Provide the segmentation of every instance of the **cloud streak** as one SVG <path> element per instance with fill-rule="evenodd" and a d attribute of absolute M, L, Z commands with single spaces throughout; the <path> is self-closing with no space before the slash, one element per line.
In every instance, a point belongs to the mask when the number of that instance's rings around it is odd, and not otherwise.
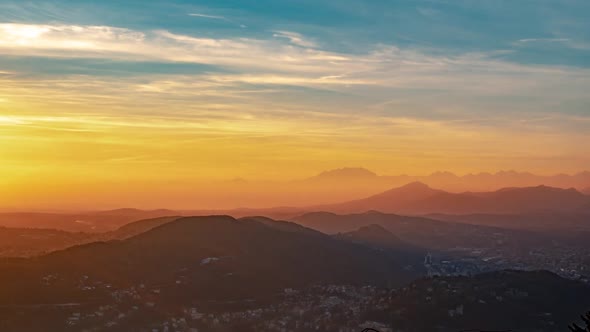
<path fill-rule="evenodd" d="M 295 32 L 285 31 L 275 31 L 274 35 L 273 36 L 277 38 L 284 38 L 290 41 L 290 43 L 303 47 L 309 48 L 313 48 L 317 47 L 316 43 L 313 42 L 305 38 L 300 34 Z"/>
<path fill-rule="evenodd" d="M 174 33 L 166 30 L 139 31 L 107 26 L 0 24 L 0 54 L 54 58 L 105 59 L 132 62 L 150 61 L 176 63 L 208 64 L 214 67 L 192 75 L 147 75 L 139 72 L 126 77 L 108 78 L 74 75 L 56 75 L 32 78 L 12 72 L 0 77 L 0 98 L 37 107 L 81 107 L 101 113 L 121 111 L 130 114 L 145 112 L 180 114 L 192 113 L 189 121 L 211 120 L 211 127 L 230 129 L 234 120 L 242 128 L 255 130 L 255 126 L 246 123 L 248 119 L 282 121 L 283 116 L 296 117 L 311 113 L 347 117 L 360 111 L 366 117 L 393 124 L 382 119 L 414 119 L 419 122 L 432 121 L 454 126 L 475 127 L 487 123 L 508 126 L 512 123 L 524 123 L 527 128 L 546 128 L 547 121 L 520 122 L 531 114 L 553 114 L 564 100 L 576 104 L 588 103 L 587 88 L 590 84 L 590 71 L 586 69 L 552 66 L 516 64 L 502 60 L 499 52 L 436 55 L 416 49 L 400 48 L 390 45 L 377 45 L 363 53 L 346 53 L 319 49 L 300 34 L 281 30 L 273 32 L 268 39 L 236 38 L 213 38 Z M 570 115 L 562 113 L 556 115 L 565 126 L 571 126 Z M 293 90 L 299 87 L 309 89 L 305 91 Z M 583 120 L 577 126 L 586 127 Z M 225 122 L 215 122 L 222 117 Z"/>
<path fill-rule="evenodd" d="M 359 85 L 382 86 L 394 88 L 453 89 L 475 92 L 507 92 L 511 89 L 537 88 L 542 77 L 562 76 L 585 82 L 588 77 L 588 69 L 515 64 L 495 59 L 496 53 L 469 53 L 450 56 L 434 56 L 416 50 L 404 49 L 386 45 L 377 45 L 363 54 L 348 54 L 315 49 L 315 45 L 299 34 L 285 31 L 275 32 L 273 39 L 223 38 L 208 38 L 178 34 L 163 30 L 141 32 L 122 28 L 102 26 L 0 24 L 0 54 L 19 56 L 36 56 L 60 58 L 101 58 L 128 61 L 159 61 L 163 62 L 205 64 L 237 71 L 238 74 L 212 75 L 217 82 L 235 81 L 244 83 L 319 87 Z"/>
<path fill-rule="evenodd" d="M 196 13 L 189 13 L 188 15 L 192 17 L 196 17 L 213 19 L 222 20 L 228 20 L 226 17 L 222 16 L 211 15 Z"/>

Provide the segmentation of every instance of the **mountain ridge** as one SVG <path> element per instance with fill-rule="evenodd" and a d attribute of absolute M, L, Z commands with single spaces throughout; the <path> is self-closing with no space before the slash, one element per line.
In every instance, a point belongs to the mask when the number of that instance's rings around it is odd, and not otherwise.
<path fill-rule="evenodd" d="M 368 247 L 335 239 L 327 235 L 316 232 L 281 230 L 287 224 L 269 225 L 251 219 L 239 220 L 229 216 L 206 216 L 202 217 L 182 217 L 152 228 L 142 233 L 125 239 L 90 243 L 54 252 L 44 256 L 18 260 L 0 260 L 0 301 L 21 301 L 48 298 L 66 302 L 74 301 L 77 293 L 72 289 L 58 294 L 56 289 L 44 288 L 39 283 L 45 275 L 60 275 L 64 282 L 77 285 L 77 281 L 84 276 L 111 284 L 115 287 L 128 287 L 135 284 L 156 285 L 167 285 L 162 293 L 189 301 L 195 297 L 204 300 L 231 300 L 267 297 L 285 288 L 302 286 L 318 283 L 338 283 L 401 284 L 410 280 L 414 275 L 404 270 L 389 257 Z M 182 292 L 178 293 L 175 280 L 184 280 Z M 22 295 L 25 290 L 35 290 L 32 294 Z"/>
<path fill-rule="evenodd" d="M 543 185 L 518 188 L 513 187 L 500 189 L 490 192 L 475 192 L 453 193 L 435 189 L 421 182 L 414 182 L 403 186 L 387 190 L 379 194 L 362 199 L 335 204 L 313 207 L 313 209 L 344 213 L 359 213 L 371 210 L 375 210 L 388 213 L 415 214 L 440 213 L 455 214 L 482 213 L 520 213 L 540 211 L 585 211 L 590 205 L 590 198 L 573 188 L 564 189 L 551 187 Z"/>

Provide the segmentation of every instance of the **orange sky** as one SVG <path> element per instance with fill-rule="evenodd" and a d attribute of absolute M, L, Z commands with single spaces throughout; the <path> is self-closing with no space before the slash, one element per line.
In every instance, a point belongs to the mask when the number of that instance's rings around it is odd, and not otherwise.
<path fill-rule="evenodd" d="M 0 155 L 3 162 L 0 166 L 0 196 L 3 207 L 24 208 L 86 208 L 134 206 L 146 208 L 153 207 L 198 208 L 240 206 L 247 204 L 265 206 L 289 202 L 284 193 L 282 201 L 277 201 L 258 184 L 248 192 L 223 182 L 236 178 L 258 181 L 283 181 L 306 178 L 325 170 L 348 165 L 365 167 L 382 174 L 426 174 L 439 170 L 448 170 L 461 173 L 508 169 L 531 170 L 539 173 L 574 172 L 589 164 L 587 155 L 581 153 L 584 149 L 583 136 L 548 134 L 542 132 L 522 134 L 512 129 L 461 126 L 414 120 L 386 121 L 382 119 L 351 116 L 337 123 L 323 118 L 285 120 L 248 118 L 227 120 L 192 121 L 185 119 L 163 119 L 151 116 L 99 115 L 73 114 L 48 102 L 40 107 L 16 100 L 0 108 L 4 114 L 0 119 Z M 354 193 L 326 198 L 326 193 L 318 193 L 318 202 L 333 201 L 337 198 L 356 198 Z M 301 201 L 294 192 L 293 204 Z M 313 200 L 314 194 L 307 193 L 305 198 Z M 250 196 L 240 200 L 239 193 Z"/>
<path fill-rule="evenodd" d="M 304 179 L 330 169 L 345 167 L 364 167 L 382 175 L 427 174 L 438 171 L 462 173 L 516 169 L 541 174 L 574 173 L 590 168 L 590 115 L 588 48 L 575 35 L 558 38 L 546 35 L 545 19 L 530 21 L 522 35 L 465 20 L 430 20 L 434 12 L 398 4 L 365 8 L 367 16 L 351 20 L 338 3 L 322 2 L 325 18 L 317 22 L 305 15 L 292 17 L 293 8 L 263 14 L 245 3 L 241 17 L 213 3 L 197 8 L 148 3 L 143 8 L 129 8 L 118 2 L 106 1 L 89 9 L 84 4 L 48 7 L 32 2 L 13 2 L 0 8 L 0 208 L 59 208 L 78 209 L 127 206 L 193 208 L 304 203 L 358 197 L 357 188 L 342 188 L 336 193 L 296 192 L 260 184 Z M 412 15 L 411 21 L 431 24 L 398 24 L 383 12 Z M 497 19 L 506 20 L 503 9 L 487 6 L 477 9 Z M 246 178 L 256 188 L 240 188 L 227 181 Z M 513 4 L 527 13 L 529 4 Z M 586 24 L 586 17 L 577 17 L 578 24 Z M 554 22 L 575 19 L 562 16 Z"/>

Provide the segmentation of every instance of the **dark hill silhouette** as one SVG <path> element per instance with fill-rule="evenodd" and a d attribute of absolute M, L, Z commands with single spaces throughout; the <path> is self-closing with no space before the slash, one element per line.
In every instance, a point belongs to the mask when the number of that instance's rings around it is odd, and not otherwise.
<path fill-rule="evenodd" d="M 50 229 L 9 228 L 0 227 L 0 257 L 22 257 L 35 256 L 66 248 L 91 241 L 95 239 L 95 235 L 87 233 L 76 233 Z"/>
<path fill-rule="evenodd" d="M 408 246 L 401 239 L 381 226 L 376 224 L 370 224 L 372 225 L 362 226 L 356 231 L 339 234 L 341 238 L 350 240 L 361 243 L 373 245 L 384 248 L 402 248 Z"/>
<path fill-rule="evenodd" d="M 63 287 L 48 288 L 38 284 L 44 275 L 60 275 L 65 285 L 75 284 L 83 275 L 119 286 L 128 286 L 141 284 L 162 289 L 162 298 L 171 297 L 176 302 L 199 300 L 205 303 L 209 300 L 219 301 L 269 297 L 287 287 L 296 287 L 319 283 L 344 283 L 396 285 L 409 281 L 414 275 L 405 271 L 389 256 L 365 246 L 338 240 L 317 232 L 298 232 L 279 230 L 285 225 L 280 222 L 278 227 L 266 225 L 253 219 L 239 220 L 226 216 L 180 218 L 125 240 L 95 243 L 74 247 L 37 258 L 22 260 L 12 260 L 0 262 L 0 303 L 32 303 L 49 299 L 66 302 L 77 300 L 77 291 Z M 175 280 L 186 280 L 182 287 L 176 287 Z"/>
<path fill-rule="evenodd" d="M 300 233 L 310 235 L 320 236 L 324 234 L 314 230 L 300 225 L 296 223 L 286 221 L 276 220 L 269 218 L 261 216 L 253 216 L 251 217 L 244 217 L 239 219 L 240 221 L 249 222 L 256 222 L 261 223 L 267 226 L 277 230 L 288 232 Z"/>
<path fill-rule="evenodd" d="M 402 330 L 421 331 L 431 331 L 435 330 L 448 331 L 476 330 L 497 331 L 566 331 L 568 324 L 579 319 L 579 313 L 590 307 L 590 287 L 582 283 L 565 279 L 547 271 L 498 271 L 470 277 L 443 277 L 419 280 L 392 296 L 390 306 L 398 309 L 399 315 L 391 315 L 391 312 L 381 312 L 383 319 Z"/>
<path fill-rule="evenodd" d="M 27 257 L 36 256 L 49 253 L 54 251 L 61 250 L 77 245 L 100 241 L 121 240 L 140 234 L 158 226 L 179 218 L 180 217 L 163 217 L 136 221 L 122 226 L 116 230 L 103 233 L 70 232 L 54 229 L 32 228 L 12 228 L 0 227 L 0 257 Z"/>
<path fill-rule="evenodd" d="M 357 231 L 336 234 L 335 238 L 365 245 L 385 251 L 397 260 L 402 262 L 413 269 L 417 268 L 421 269 L 422 262 L 427 250 L 411 244 L 404 241 L 380 225 L 376 224 L 369 225 L 360 227 Z"/>
<path fill-rule="evenodd" d="M 100 236 L 99 235 L 99 239 L 106 240 L 121 240 L 129 238 L 140 234 L 162 225 L 173 221 L 180 218 L 179 216 L 171 216 L 167 217 L 163 217 L 141 220 L 130 223 L 122 226 L 116 230 L 111 232 L 106 233 Z"/>
<path fill-rule="evenodd" d="M 112 231 L 124 225 L 138 220 L 178 215 L 180 213 L 169 210 L 162 209 L 156 210 L 142 210 L 127 208 L 115 210 L 73 213 L 42 213 L 20 212 L 0 213 L 0 226 L 16 228 L 33 228 L 56 229 L 72 232 L 85 232 L 98 233 Z"/>
<path fill-rule="evenodd" d="M 539 234 L 522 230 L 513 230 L 496 227 L 450 222 L 419 217 L 412 217 L 389 214 L 373 211 L 365 213 L 342 215 L 326 212 L 318 212 L 310 213 L 294 218 L 294 221 L 302 225 L 328 234 L 332 234 L 353 232 L 360 228 L 374 224 L 378 225 L 406 242 L 419 247 L 435 250 L 444 250 L 464 247 L 479 248 L 496 246 L 498 239 L 502 239 L 505 247 L 516 248 L 533 248 L 537 246 L 544 246 L 552 239 L 550 234 Z"/>

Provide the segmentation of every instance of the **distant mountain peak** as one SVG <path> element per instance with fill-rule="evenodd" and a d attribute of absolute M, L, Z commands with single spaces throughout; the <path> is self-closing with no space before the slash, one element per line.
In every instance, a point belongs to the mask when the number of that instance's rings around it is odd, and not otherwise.
<path fill-rule="evenodd" d="M 400 187 L 393 188 L 375 196 L 384 196 L 404 194 L 405 195 L 417 195 L 422 196 L 424 193 L 429 195 L 437 191 L 426 184 L 422 182 L 417 181 L 406 184 Z"/>
<path fill-rule="evenodd" d="M 396 189 L 417 189 L 428 190 L 432 189 L 431 187 L 424 183 L 419 181 L 414 181 L 416 182 L 412 182 L 398 188 Z"/>
<path fill-rule="evenodd" d="M 369 233 L 388 234 L 393 235 L 392 233 L 387 230 L 382 226 L 378 224 L 368 224 L 370 225 L 363 226 L 359 228 L 356 232 L 359 233 L 365 233 L 365 234 Z"/>
<path fill-rule="evenodd" d="M 457 175 L 451 172 L 447 171 L 438 171 L 431 174 L 430 177 L 441 177 L 452 178 L 456 178 L 457 176 Z"/>
<path fill-rule="evenodd" d="M 540 192 L 551 193 L 574 193 L 581 194 L 581 192 L 574 188 L 559 188 L 545 185 L 541 183 L 541 185 L 529 187 L 509 187 L 500 189 L 495 192 L 499 193 L 504 192 L 516 192 L 531 193 L 535 192 L 542 193 Z"/>
<path fill-rule="evenodd" d="M 341 234 L 339 237 L 357 242 L 373 245 L 382 248 L 402 248 L 408 246 L 398 237 L 379 224 L 370 224 L 359 227 L 357 230 Z"/>
<path fill-rule="evenodd" d="M 527 174 L 529 173 L 519 172 L 518 172 L 514 170 L 502 170 L 497 172 L 496 171 L 495 175 L 502 176 L 515 176 Z"/>

